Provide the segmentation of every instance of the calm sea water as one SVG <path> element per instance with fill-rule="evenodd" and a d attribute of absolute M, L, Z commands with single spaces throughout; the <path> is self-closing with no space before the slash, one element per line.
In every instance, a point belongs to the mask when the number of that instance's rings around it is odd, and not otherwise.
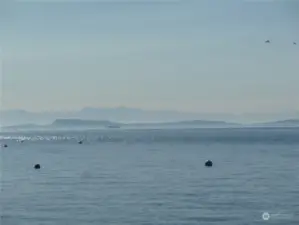
<path fill-rule="evenodd" d="M 299 225 L 299 129 L 202 129 L 168 130 L 112 130 L 73 132 L 47 132 L 1 133 L 1 144 L 7 143 L 9 148 L 1 148 L 1 224 L 6 225 L 74 225 L 83 224 L 128 225 L 177 225 L 210 224 L 233 225 L 262 224 Z M 211 168 L 203 167 L 206 159 L 212 159 L 215 165 Z M 41 163 L 41 170 L 33 170 L 34 163 Z M 81 146 L 76 142 L 84 138 L 84 142 Z M 25 139 L 23 143 L 19 142 L 20 139 Z"/>

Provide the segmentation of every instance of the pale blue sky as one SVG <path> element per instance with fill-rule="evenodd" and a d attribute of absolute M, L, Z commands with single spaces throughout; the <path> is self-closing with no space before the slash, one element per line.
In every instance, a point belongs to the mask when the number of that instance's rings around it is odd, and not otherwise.
<path fill-rule="evenodd" d="M 199 112 L 230 112 L 234 113 L 253 112 L 285 112 L 299 111 L 299 1 L 291 1 L 194 0 L 164 1 L 157 3 L 141 3 L 137 4 L 138 0 L 121 3 L 109 3 L 102 1 L 90 3 L 44 3 L 37 1 L 10 2 L 2 3 L 5 13 L 1 13 L 2 73 L 2 109 L 20 108 L 33 111 L 48 110 L 68 110 L 79 109 L 86 106 L 123 106 L 150 109 L 170 109 Z M 270 45 L 263 43 L 267 39 L 273 40 Z M 293 41 L 298 41 L 298 46 L 292 45 Z"/>

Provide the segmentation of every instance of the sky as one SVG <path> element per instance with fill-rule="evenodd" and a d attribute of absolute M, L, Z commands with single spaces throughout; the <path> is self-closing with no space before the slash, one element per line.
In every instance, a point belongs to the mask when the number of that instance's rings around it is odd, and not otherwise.
<path fill-rule="evenodd" d="M 31 111 L 58 110 L 74 110 L 86 107 L 111 107 L 122 106 L 155 110 L 176 110 L 190 112 L 202 112 L 241 113 L 290 112 L 299 111 L 299 64 L 299 1 L 279 0 L 275 1 L 215 0 L 151 0 L 73 1 L 28 0 L 16 1 L 1 1 L 0 25 L 1 61 L 1 109 L 22 109 Z M 264 44 L 267 39 L 271 39 L 271 44 Z M 292 45 L 295 40 L 298 45 Z"/>

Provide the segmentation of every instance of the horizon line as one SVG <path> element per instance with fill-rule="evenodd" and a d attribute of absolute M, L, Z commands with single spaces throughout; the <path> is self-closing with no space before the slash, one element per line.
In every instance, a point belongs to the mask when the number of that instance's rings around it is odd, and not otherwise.
<path fill-rule="evenodd" d="M 299 110 L 287 111 L 282 111 L 262 112 L 253 111 L 243 112 L 215 112 L 195 111 L 188 111 L 173 109 L 150 109 L 134 107 L 122 106 L 114 106 L 110 107 L 102 106 L 86 106 L 81 108 L 75 109 L 55 110 L 40 110 L 38 111 L 19 108 L 5 109 L 1 109 L 0 107 L 0 112 L 21 111 L 31 113 L 62 113 L 79 112 L 85 109 L 95 109 L 99 110 L 104 109 L 127 109 L 144 111 L 153 112 L 174 112 L 178 113 L 197 114 L 221 114 L 232 115 L 237 116 L 247 114 L 264 114 L 262 115 L 269 114 L 275 115 L 280 114 L 287 114 L 294 113 L 299 115 Z"/>

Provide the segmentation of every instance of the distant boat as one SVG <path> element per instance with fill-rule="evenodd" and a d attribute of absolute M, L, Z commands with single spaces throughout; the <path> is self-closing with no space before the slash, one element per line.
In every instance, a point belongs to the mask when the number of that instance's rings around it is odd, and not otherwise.
<path fill-rule="evenodd" d="M 120 126 L 116 125 L 109 125 L 106 127 L 111 128 L 120 128 Z"/>

